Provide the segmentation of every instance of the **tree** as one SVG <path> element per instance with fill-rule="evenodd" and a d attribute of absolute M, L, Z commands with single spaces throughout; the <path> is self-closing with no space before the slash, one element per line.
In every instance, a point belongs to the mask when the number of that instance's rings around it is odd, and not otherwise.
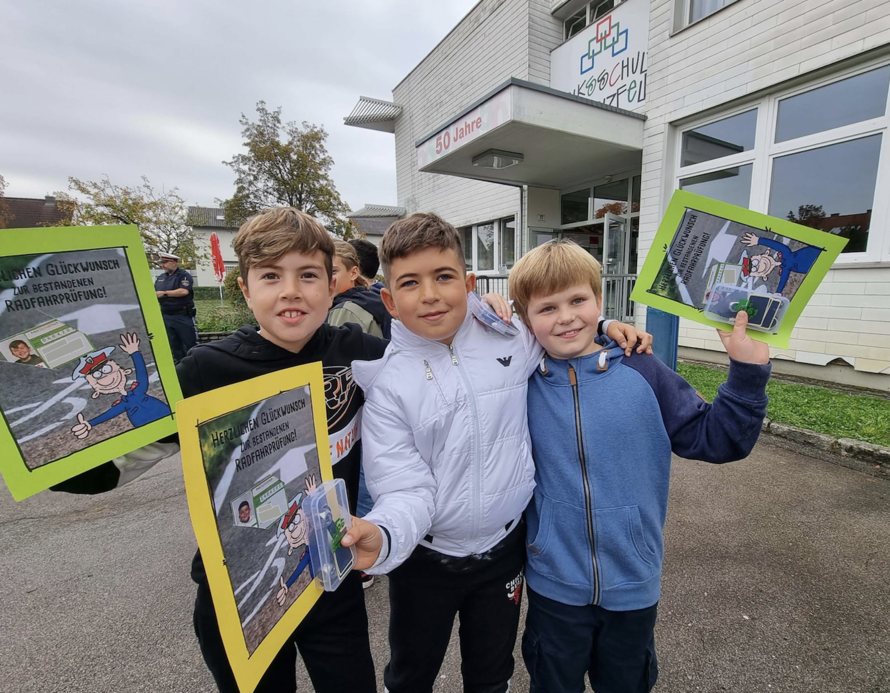
<path fill-rule="evenodd" d="M 69 176 L 69 190 L 80 197 L 73 196 L 63 192 L 55 193 L 58 207 L 68 213 L 68 219 L 60 222 L 58 226 L 65 226 L 134 224 L 138 226 L 146 253 L 168 252 L 179 256 L 183 267 L 194 268 L 197 261 L 204 258 L 206 254 L 200 246 L 194 232 L 187 219 L 187 207 L 177 188 L 156 192 L 147 177 L 143 176 L 141 185 L 133 187 L 114 185 L 106 175 L 98 182 L 82 180 Z"/>
<path fill-rule="evenodd" d="M 329 231 L 345 238 L 353 237 L 353 225 L 345 216 L 351 209 L 341 198 L 330 175 L 333 162 L 325 147 L 327 134 L 324 128 L 305 122 L 300 125 L 294 122 L 282 123 L 280 107 L 270 112 L 262 100 L 256 105 L 257 121 L 253 122 L 242 113 L 240 120 L 246 153 L 236 154 L 231 161 L 224 161 L 236 174 L 236 190 L 233 198 L 221 202 L 229 225 L 238 226 L 248 217 L 268 207 L 284 205 L 294 207 L 321 220 Z"/>
<path fill-rule="evenodd" d="M 822 205 L 805 204 L 799 206 L 797 215 L 792 211 L 788 212 L 787 219 L 798 224 L 822 230 L 822 221 L 826 216 Z"/>
<path fill-rule="evenodd" d="M 5 195 L 5 190 L 8 185 L 2 175 L 0 175 L 0 229 L 9 227 L 10 222 L 15 218 L 8 205 L 3 198 Z"/>

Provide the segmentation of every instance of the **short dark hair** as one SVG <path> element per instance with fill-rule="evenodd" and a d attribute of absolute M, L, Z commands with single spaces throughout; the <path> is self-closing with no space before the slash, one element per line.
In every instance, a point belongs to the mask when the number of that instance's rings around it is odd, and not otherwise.
<path fill-rule="evenodd" d="M 25 341 L 18 339 L 20 340 L 14 340 L 9 343 L 9 350 L 23 346 L 28 346 L 30 349 L 30 345 Z"/>
<path fill-rule="evenodd" d="M 353 246 L 358 256 L 360 272 L 365 277 L 369 279 L 374 280 L 379 270 L 380 264 L 377 246 L 365 239 L 352 239 L 347 242 Z"/>
<path fill-rule="evenodd" d="M 412 255 L 428 248 L 436 248 L 443 251 L 452 249 L 461 261 L 462 268 L 464 258 L 460 235 L 456 228 L 434 213 L 414 213 L 406 218 L 396 221 L 387 229 L 381 242 L 379 252 L 380 260 L 387 283 L 389 283 L 389 274 L 394 260 Z"/>
<path fill-rule="evenodd" d="M 250 504 L 246 501 L 242 501 L 242 502 L 239 506 L 239 512 L 242 508 L 247 507 L 248 509 L 250 508 Z"/>

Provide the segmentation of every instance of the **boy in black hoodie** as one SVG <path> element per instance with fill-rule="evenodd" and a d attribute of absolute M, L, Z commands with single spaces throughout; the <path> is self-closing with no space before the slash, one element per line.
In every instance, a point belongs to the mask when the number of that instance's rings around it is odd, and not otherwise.
<path fill-rule="evenodd" d="M 386 342 L 361 332 L 357 325 L 334 327 L 324 324 L 334 290 L 332 279 L 333 241 L 322 225 L 312 217 L 292 208 L 278 208 L 256 215 L 242 226 L 234 242 L 241 273 L 238 283 L 261 328 L 243 327 L 228 338 L 195 348 L 176 366 L 184 397 L 188 397 L 279 370 L 318 361 L 323 364 L 329 437 L 333 441 L 345 435 L 360 436 L 359 425 L 364 393 L 352 381 L 351 361 L 382 358 Z M 374 693 L 376 681 L 370 652 L 367 617 L 359 574 L 354 572 L 333 592 L 325 592 L 291 637 L 293 642 L 282 649 L 256 688 L 256 693 L 287 693 L 296 690 L 296 647 L 300 651 L 316 693 Z M 222 693 L 239 693 L 224 649 L 200 551 L 192 562 L 191 576 L 198 586 L 193 625 L 206 663 Z M 96 494 L 124 483 L 160 459 L 175 453 L 179 446 L 159 442 L 57 486 L 55 490 Z M 356 444 L 340 456 L 332 445 L 333 476 L 345 479 L 350 499 L 356 499 L 362 446 Z"/>

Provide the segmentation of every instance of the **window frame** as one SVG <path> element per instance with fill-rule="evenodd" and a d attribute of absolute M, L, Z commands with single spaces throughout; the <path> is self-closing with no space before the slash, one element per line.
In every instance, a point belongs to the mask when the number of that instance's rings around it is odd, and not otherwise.
<path fill-rule="evenodd" d="M 890 188 L 890 89 L 884 115 L 778 143 L 775 142 L 779 104 L 783 100 L 889 65 L 890 60 L 884 58 L 841 71 L 752 100 L 746 100 L 709 117 L 680 123 L 674 126 L 674 167 L 673 190 L 680 189 L 681 180 L 752 163 L 752 176 L 748 207 L 764 214 L 768 213 L 774 159 L 858 139 L 877 134 L 881 134 L 881 152 L 875 180 L 875 191 L 866 252 L 842 253 L 834 266 L 849 266 L 890 262 L 890 196 L 882 196 L 878 192 Z M 744 112 L 757 108 L 755 144 L 751 150 L 689 166 L 682 167 L 682 142 L 684 133 Z"/>
<path fill-rule="evenodd" d="M 509 221 L 514 223 L 513 235 L 514 239 L 514 264 L 521 256 L 519 252 L 519 230 L 517 221 L 519 214 L 513 214 L 472 224 L 468 224 L 458 227 L 463 242 L 463 231 L 471 228 L 472 246 L 472 259 L 471 266 L 467 271 L 479 276 L 505 276 L 509 271 L 509 267 L 504 274 L 500 271 L 500 267 L 505 265 L 501 243 L 501 237 L 502 225 Z M 478 249 L 479 243 L 478 228 L 489 224 L 493 225 L 493 251 L 494 267 L 490 270 L 478 270 Z"/>

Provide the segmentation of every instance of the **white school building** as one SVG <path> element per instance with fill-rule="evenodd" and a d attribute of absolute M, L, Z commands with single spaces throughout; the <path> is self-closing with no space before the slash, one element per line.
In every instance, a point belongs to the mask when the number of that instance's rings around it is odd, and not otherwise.
<path fill-rule="evenodd" d="M 407 213 L 433 210 L 462 230 L 467 265 L 490 288 L 501 288 L 513 262 L 530 248 L 554 237 L 571 237 L 604 263 L 605 315 L 645 324 L 645 307 L 627 299 L 673 190 L 684 189 L 848 237 L 847 247 L 799 319 L 787 350 L 771 349 L 777 371 L 890 391 L 890 145 L 886 145 L 890 78 L 890 1 L 878 0 L 483 0 L 393 89 L 391 98 L 361 97 L 346 124 L 394 134 L 399 207 Z M 682 319 L 679 332 L 680 356 L 721 361 L 726 356 L 714 330 Z"/>

